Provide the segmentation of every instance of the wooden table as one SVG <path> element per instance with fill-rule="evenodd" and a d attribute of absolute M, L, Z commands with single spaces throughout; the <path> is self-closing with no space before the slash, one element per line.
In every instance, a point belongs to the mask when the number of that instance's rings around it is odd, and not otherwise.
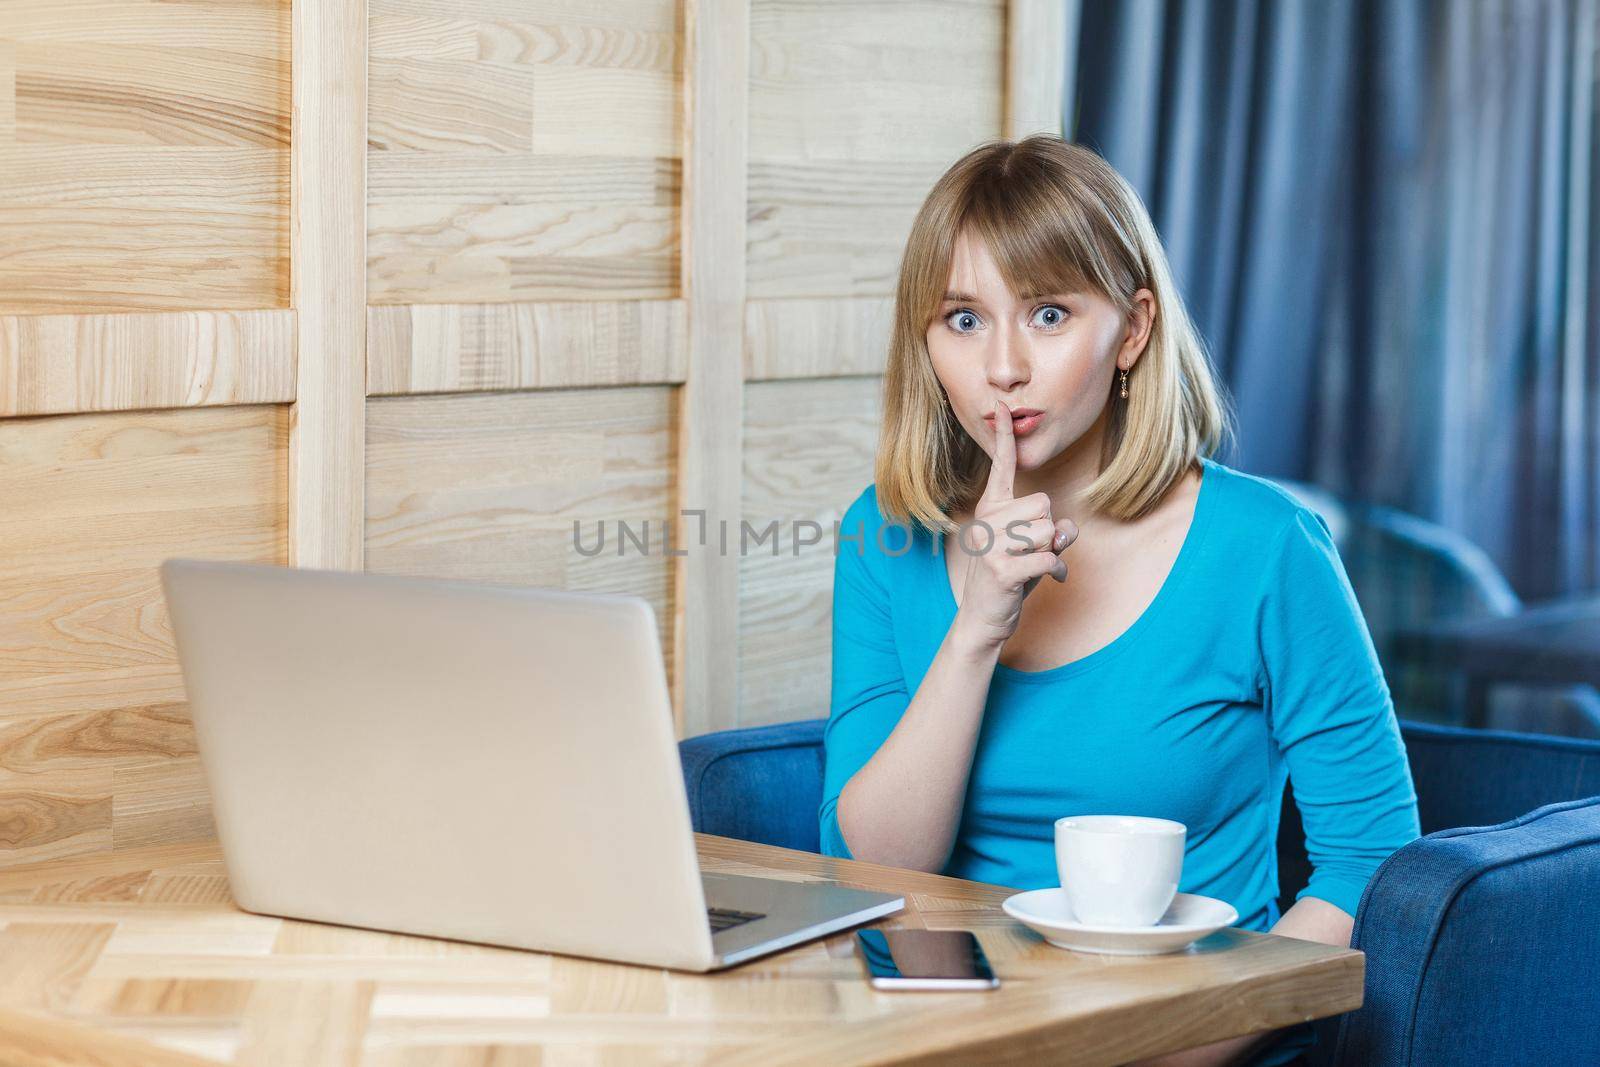
<path fill-rule="evenodd" d="M 1516 682 L 1551 685 L 1584 683 L 1600 687 L 1600 597 L 1580 596 L 1538 604 L 1511 615 L 1442 621 L 1395 635 L 1395 651 L 1409 660 L 1458 673 L 1467 680 L 1467 697 L 1463 724 L 1477 728 L 1487 724 L 1489 686 L 1497 682 Z"/>
<path fill-rule="evenodd" d="M 1318 943 L 1229 929 L 1166 957 L 1100 957 L 1056 949 L 999 910 L 1007 888 L 697 834 L 704 868 L 895 891 L 906 896 L 907 910 L 874 926 L 974 930 L 1002 981 L 1000 990 L 984 992 L 879 992 L 868 986 L 848 932 L 723 971 L 702 975 L 257 916 L 235 909 L 215 845 L 173 846 L 0 870 L 0 1064 L 189 1067 L 220 1062 L 278 1067 L 360 1064 L 394 1067 L 501 1067 L 655 1063 L 752 1065 L 1025 1062 L 1108 1064 L 1349 1010 L 1361 1004 L 1364 955 Z"/>

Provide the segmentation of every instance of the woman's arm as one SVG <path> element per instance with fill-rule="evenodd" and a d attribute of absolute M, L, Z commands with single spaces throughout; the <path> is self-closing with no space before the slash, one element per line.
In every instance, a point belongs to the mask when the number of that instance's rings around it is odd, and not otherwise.
<path fill-rule="evenodd" d="M 970 569 L 958 611 L 916 693 L 866 760 L 842 785 L 832 812 L 845 852 L 852 858 L 936 873 L 944 869 L 953 850 L 989 689 L 1003 643 L 1014 629 L 1022 600 L 1046 572 L 1064 581 L 1065 565 L 1058 556 L 1077 536 L 1069 520 L 1059 532 L 1048 514 L 1048 499 L 1013 501 L 1006 495 L 1002 507 L 1027 515 L 1016 532 L 1035 546 L 1026 553 L 982 556 Z M 901 676 L 889 635 L 892 625 L 880 590 L 873 605 L 873 581 L 840 556 L 835 595 L 834 707 L 830 728 L 855 712 L 862 697 L 869 704 L 893 686 L 872 682 Z M 828 744 L 827 761 L 835 761 L 835 747 Z M 1003 509 L 994 517 L 997 525 L 1007 516 Z M 903 701 L 904 681 L 897 688 Z"/>
<path fill-rule="evenodd" d="M 1306 848 L 1313 870 L 1307 885 L 1297 892 L 1296 903 L 1314 897 L 1354 916 L 1370 877 L 1388 856 L 1420 835 L 1419 816 L 1407 755 L 1381 664 L 1329 530 L 1317 513 L 1302 508 L 1279 534 L 1269 555 L 1259 602 L 1260 680 L 1272 738 L 1282 756 L 1306 835 Z"/>
<path fill-rule="evenodd" d="M 1344 947 L 1350 946 L 1354 913 L 1371 874 L 1390 853 L 1419 836 L 1416 800 L 1392 702 L 1370 636 L 1329 530 L 1316 513 L 1302 508 L 1278 534 L 1266 555 L 1257 620 L 1263 693 L 1274 740 L 1285 756 L 1314 871 L 1294 903 L 1271 928 L 1272 933 Z M 1138 1067 L 1215 1067 L 1240 1062 L 1279 1032 L 1270 1030 L 1136 1063 Z"/>
<path fill-rule="evenodd" d="M 999 651 L 970 636 L 959 615 L 945 637 L 916 694 L 888 738 L 844 786 L 837 803 L 837 819 L 851 857 L 896 867 L 935 872 L 943 870 L 953 849 L 988 691 Z"/>
<path fill-rule="evenodd" d="M 1071 520 L 1052 521 L 1049 498 L 1041 492 L 1019 500 L 1012 497 L 1015 456 L 1009 410 L 1001 404 L 995 461 L 975 515 L 1008 536 L 1005 552 L 989 544 L 968 569 L 958 612 L 910 702 L 893 637 L 893 622 L 880 558 L 840 553 L 835 572 L 833 672 L 830 718 L 825 734 L 824 800 L 820 809 L 822 851 L 894 866 L 936 872 L 943 870 L 954 848 L 977 739 L 999 651 L 1018 625 L 1022 602 L 1046 573 L 1063 582 L 1068 574 L 1060 555 L 1078 536 Z M 862 531 L 856 548 L 877 542 L 879 516 L 871 489 L 852 506 L 841 523 Z"/>

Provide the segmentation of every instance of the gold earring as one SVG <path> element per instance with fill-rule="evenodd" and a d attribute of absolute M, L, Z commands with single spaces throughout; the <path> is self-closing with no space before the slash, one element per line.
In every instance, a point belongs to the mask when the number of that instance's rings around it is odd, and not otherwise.
<path fill-rule="evenodd" d="M 1121 389 L 1120 396 L 1125 399 L 1128 397 L 1127 382 L 1127 370 L 1123 369 L 1121 372 Z"/>

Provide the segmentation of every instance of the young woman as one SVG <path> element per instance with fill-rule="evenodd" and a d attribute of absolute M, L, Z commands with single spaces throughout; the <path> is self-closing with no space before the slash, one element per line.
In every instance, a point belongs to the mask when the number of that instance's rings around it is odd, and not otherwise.
<path fill-rule="evenodd" d="M 1026 889 L 1057 885 L 1053 820 L 1071 814 L 1149 815 L 1184 822 L 1188 835 L 1180 889 L 1232 902 L 1244 928 L 1347 946 L 1362 889 L 1383 858 L 1420 834 L 1413 787 L 1389 692 L 1345 572 L 1323 519 L 1280 488 L 1211 459 L 1230 427 L 1208 360 L 1176 290 L 1159 240 L 1137 193 L 1093 151 L 1044 135 L 982 145 L 937 181 L 913 224 L 899 275 L 875 480 L 845 512 L 835 571 L 832 687 L 820 824 L 823 852 Z M 1288 1062 L 1310 1042 L 1309 1026 L 1213 1044 L 1151 1062 L 1192 1065 Z M 1302 812 L 1313 875 L 1280 917 L 1275 841 L 1286 778 Z"/>

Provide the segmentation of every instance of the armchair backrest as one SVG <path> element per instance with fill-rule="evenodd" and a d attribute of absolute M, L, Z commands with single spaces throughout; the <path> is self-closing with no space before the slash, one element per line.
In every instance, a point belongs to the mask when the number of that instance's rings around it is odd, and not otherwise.
<path fill-rule="evenodd" d="M 758 727 L 722 731 L 685 739 L 679 745 L 693 828 L 697 831 L 810 852 L 820 852 L 818 813 L 822 798 L 823 764 L 822 735 L 827 719 L 819 718 Z"/>

